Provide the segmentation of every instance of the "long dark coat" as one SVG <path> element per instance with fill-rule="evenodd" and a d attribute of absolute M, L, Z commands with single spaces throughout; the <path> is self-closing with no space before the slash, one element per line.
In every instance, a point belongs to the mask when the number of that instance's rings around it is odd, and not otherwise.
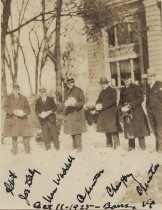
<path fill-rule="evenodd" d="M 6 112 L 6 116 L 4 126 L 4 136 L 8 137 L 21 136 L 32 136 L 32 131 L 30 125 L 28 121 L 28 116 L 30 113 L 31 112 L 30 107 L 28 101 L 26 97 L 20 94 L 18 94 L 18 98 L 17 98 L 12 94 L 6 97 L 4 104 L 4 111 Z M 18 117 L 13 114 L 13 111 L 17 109 L 21 109 L 27 114 L 23 117 Z"/>
<path fill-rule="evenodd" d="M 117 132 L 119 127 L 118 117 L 117 100 L 117 94 L 116 90 L 109 86 L 109 87 L 104 90 L 102 90 L 100 94 L 96 103 L 101 103 L 103 107 L 104 108 L 100 111 L 99 111 L 97 123 L 97 132 L 105 132 L 103 133 L 110 132 Z"/>
<path fill-rule="evenodd" d="M 132 83 L 127 88 L 125 87 L 121 89 L 120 96 L 119 107 L 125 106 L 126 104 L 130 104 L 132 112 L 131 113 L 131 117 L 130 122 L 129 124 L 128 119 L 127 117 L 123 117 L 124 125 L 125 138 L 132 138 L 149 136 L 150 134 L 148 123 L 144 112 L 142 107 L 143 97 L 142 91 L 140 87 L 137 85 Z"/>
<path fill-rule="evenodd" d="M 83 107 L 85 102 L 85 100 L 83 92 L 79 87 L 75 86 L 71 89 L 68 89 L 67 87 L 65 94 L 65 102 L 69 97 L 73 97 L 75 98 L 77 103 L 76 106 L 77 107 L 71 107 L 69 106 L 64 108 L 64 113 L 65 117 L 64 122 L 64 130 L 65 134 L 76 135 L 76 134 L 80 134 L 86 132 L 86 126 L 85 115 Z"/>
<path fill-rule="evenodd" d="M 53 98 L 52 97 L 48 97 L 48 95 L 45 103 L 44 103 L 41 98 L 41 97 L 36 100 L 35 109 L 36 114 L 38 115 L 42 112 L 45 111 L 45 112 L 50 110 L 54 113 L 51 114 L 47 117 L 43 119 L 38 116 L 41 126 L 42 125 L 46 123 L 48 121 L 55 125 L 56 125 L 56 117 L 55 113 L 57 109 L 56 105 Z"/>

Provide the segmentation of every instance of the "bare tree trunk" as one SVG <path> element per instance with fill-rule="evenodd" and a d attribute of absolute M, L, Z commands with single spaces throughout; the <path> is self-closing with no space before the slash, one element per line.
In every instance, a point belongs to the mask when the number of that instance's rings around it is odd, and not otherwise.
<path fill-rule="evenodd" d="M 43 39 L 44 45 L 43 49 L 43 53 L 41 61 L 39 76 L 39 84 L 41 87 L 41 79 L 42 71 L 46 61 L 46 57 L 48 48 L 48 35 L 47 37 L 48 28 L 46 23 L 45 16 L 46 9 L 45 0 L 42 0 L 41 5 L 42 3 L 42 18 L 43 32 L 44 36 Z"/>
<path fill-rule="evenodd" d="M 61 60 L 60 51 L 60 37 L 61 21 L 61 14 L 62 4 L 62 0 L 57 0 L 57 10 L 56 25 L 56 29 L 55 46 L 55 62 L 56 60 L 55 64 L 56 78 L 56 97 L 57 101 L 62 102 L 62 80 L 61 67 L 61 63 L 60 58 Z"/>
<path fill-rule="evenodd" d="M 25 54 L 22 46 L 20 44 L 20 47 L 22 54 L 25 67 L 27 73 L 29 84 L 31 97 L 32 96 L 35 94 L 33 92 L 32 85 L 29 72 L 26 61 L 25 56 Z"/>
<path fill-rule="evenodd" d="M 2 70 L 1 79 L 1 83 L 2 99 L 7 93 L 6 79 L 5 66 L 5 42 L 8 26 L 8 22 L 10 14 L 10 12 L 11 0 L 7 0 L 3 2 L 3 11 L 2 15 L 1 32 L 1 72 Z"/>
<path fill-rule="evenodd" d="M 35 76 L 35 94 L 37 97 L 38 93 L 38 84 L 39 80 L 38 82 L 39 78 L 39 75 L 38 77 L 39 71 L 39 55 L 36 59 L 36 63 Z"/>

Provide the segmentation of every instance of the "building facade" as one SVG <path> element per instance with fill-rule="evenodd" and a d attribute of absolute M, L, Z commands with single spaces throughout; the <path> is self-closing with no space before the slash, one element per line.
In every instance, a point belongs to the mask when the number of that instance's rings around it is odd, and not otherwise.
<path fill-rule="evenodd" d="M 101 76 L 106 76 L 111 83 L 112 86 L 120 90 L 123 84 L 121 79 L 123 74 L 127 72 L 131 72 L 132 81 L 136 83 L 140 83 L 142 78 L 143 74 L 147 73 L 148 69 L 154 69 L 156 75 L 158 80 L 162 80 L 162 11 L 161 13 L 162 4 L 161 0 L 113 0 L 108 2 L 112 2 L 124 6 L 128 8 L 128 14 L 132 14 L 126 17 L 124 23 L 117 23 L 108 29 L 108 31 L 102 30 L 102 36 L 95 41 L 94 40 L 88 41 L 87 46 L 88 52 L 89 74 L 89 87 L 87 92 L 88 100 L 92 102 L 96 100 L 98 93 L 100 90 L 99 80 Z"/>

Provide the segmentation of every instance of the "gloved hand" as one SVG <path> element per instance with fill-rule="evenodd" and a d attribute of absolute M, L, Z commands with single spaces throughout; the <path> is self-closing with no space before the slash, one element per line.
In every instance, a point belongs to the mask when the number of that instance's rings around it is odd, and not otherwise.
<path fill-rule="evenodd" d="M 39 117 L 43 119 L 47 117 L 48 116 L 47 112 L 41 112 L 39 115 Z"/>
<path fill-rule="evenodd" d="M 26 114 L 23 110 L 19 109 L 16 110 L 15 111 L 14 109 L 13 114 L 19 117 L 22 117 L 26 115 Z"/>
<path fill-rule="evenodd" d="M 122 112 L 126 112 L 130 111 L 130 106 L 128 105 L 123 106 L 125 107 L 121 107 L 121 110 Z"/>
<path fill-rule="evenodd" d="M 69 97 L 65 103 L 65 105 L 66 107 L 71 106 L 76 106 L 76 99 L 73 97 Z"/>
<path fill-rule="evenodd" d="M 103 109 L 103 107 L 101 103 L 97 103 L 99 104 L 96 104 L 95 108 L 98 112 L 99 111 Z"/>

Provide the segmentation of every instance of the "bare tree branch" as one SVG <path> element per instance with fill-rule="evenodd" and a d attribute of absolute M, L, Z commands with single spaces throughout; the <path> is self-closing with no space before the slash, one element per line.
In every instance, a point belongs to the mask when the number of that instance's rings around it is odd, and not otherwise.
<path fill-rule="evenodd" d="M 30 87 L 31 95 L 35 95 L 34 94 L 31 82 L 29 71 L 26 61 L 26 57 L 22 46 L 20 44 L 20 47 L 22 54 L 25 67 L 27 73 L 29 85 Z"/>
<path fill-rule="evenodd" d="M 55 65 L 56 61 L 54 54 L 50 51 L 48 51 L 47 56 L 48 57 L 52 60 Z"/>
<path fill-rule="evenodd" d="M 38 20 L 36 19 L 42 16 L 42 11 L 41 13 L 30 19 L 25 22 L 17 27 L 18 28 L 12 29 L 14 30 L 7 31 L 7 34 L 10 34 L 15 32 L 19 30 L 23 27 L 36 20 Z M 47 15 L 53 13 L 53 11 L 48 11 L 50 12 L 44 13 Z"/>
<path fill-rule="evenodd" d="M 29 34 L 29 42 L 31 46 L 33 52 L 36 57 L 36 52 L 34 48 L 33 44 L 31 40 L 31 32 L 33 31 L 30 31 Z"/>

